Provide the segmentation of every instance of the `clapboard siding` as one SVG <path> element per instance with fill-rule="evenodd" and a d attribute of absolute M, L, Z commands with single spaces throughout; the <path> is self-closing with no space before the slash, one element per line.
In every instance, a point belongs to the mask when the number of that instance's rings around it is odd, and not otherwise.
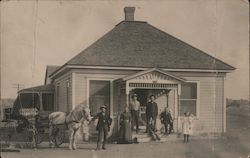
<path fill-rule="evenodd" d="M 216 77 L 186 77 L 186 79 L 195 81 L 199 81 L 199 109 L 198 114 L 199 112 L 199 117 L 195 120 L 194 127 L 196 133 L 211 133 L 209 132 L 215 133 L 222 132 L 223 130 L 223 120 L 224 116 L 223 109 L 223 102 L 224 98 L 223 91 L 223 85 L 224 79 L 221 75 L 221 77 L 214 76 Z"/>
<path fill-rule="evenodd" d="M 76 73 L 75 76 L 75 102 L 76 106 L 80 104 L 82 104 L 86 105 L 87 103 L 86 99 L 88 98 L 86 98 L 87 94 L 86 95 L 87 91 L 87 84 L 86 75 L 84 74 Z"/>
<path fill-rule="evenodd" d="M 95 73 L 94 72 L 96 71 L 93 71 L 90 75 L 89 71 L 79 71 L 79 70 L 73 73 L 75 73 L 75 103 L 76 105 L 83 104 L 85 105 L 88 104 L 88 89 L 89 88 L 87 85 L 88 80 L 100 80 L 98 79 L 105 80 L 113 80 L 123 76 L 125 75 L 118 75 L 107 73 L 100 74 L 100 72 L 99 71 Z M 117 100 L 114 99 L 114 97 L 113 96 L 113 101 L 117 104 Z M 117 108 L 118 107 L 116 107 L 113 109 L 114 113 Z M 116 104 L 115 106 L 117 106 Z"/>
<path fill-rule="evenodd" d="M 55 102 L 57 106 L 57 111 L 68 112 L 71 110 L 72 106 L 72 81 L 71 74 L 72 73 L 68 72 L 58 78 L 54 81 L 55 85 L 56 95 L 55 93 L 56 97 Z M 67 97 L 67 82 L 69 82 L 68 95 Z M 59 93 L 58 95 L 58 91 L 57 86 L 59 86 Z M 69 99 L 68 101 L 66 100 Z"/>
<path fill-rule="evenodd" d="M 194 133 L 223 132 L 223 128 L 225 127 L 224 122 L 225 117 L 224 114 L 224 74 L 204 73 L 198 73 L 192 72 L 193 73 L 182 72 L 184 73 L 177 72 L 179 73 L 172 72 L 172 74 L 185 78 L 189 81 L 193 81 L 198 83 L 199 89 L 197 113 L 198 113 L 197 117 L 194 122 Z M 69 93 L 70 95 L 70 109 L 80 104 L 88 105 L 88 81 L 93 79 L 114 80 L 129 75 L 133 74 L 137 71 L 130 70 L 132 71 L 103 70 L 91 70 L 77 69 L 64 74 L 58 78 L 54 80 L 55 85 L 60 84 L 59 94 L 59 111 L 67 111 L 66 98 L 67 98 L 66 91 L 66 83 L 68 79 L 70 83 Z M 118 111 L 122 110 L 122 107 L 126 98 L 124 94 L 119 94 L 117 85 L 113 85 L 113 102 L 113 117 L 117 117 Z M 163 108 L 166 104 L 166 96 L 161 96 L 158 100 L 159 103 Z M 170 107 L 174 104 L 175 100 L 173 90 L 169 96 L 169 103 Z M 172 111 L 175 112 L 174 107 L 172 107 Z M 118 126 L 114 127 L 117 131 Z M 74 104 L 72 107 L 72 99 Z M 72 89 L 74 91 L 72 94 Z M 174 126 L 176 127 L 176 123 Z"/>

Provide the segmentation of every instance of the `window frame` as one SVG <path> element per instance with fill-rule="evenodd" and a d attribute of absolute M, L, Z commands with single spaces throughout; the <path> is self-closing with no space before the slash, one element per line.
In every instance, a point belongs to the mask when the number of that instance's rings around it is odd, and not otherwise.
<path fill-rule="evenodd" d="M 56 98 L 55 96 L 56 100 L 56 105 L 55 110 L 58 111 L 59 111 L 59 109 L 60 105 L 59 107 L 59 102 L 60 98 L 59 100 L 60 96 L 60 83 L 57 83 L 56 86 Z"/>
<path fill-rule="evenodd" d="M 109 81 L 110 83 L 110 115 L 112 118 L 113 114 L 113 80 L 115 79 L 111 78 L 103 78 L 93 77 L 89 77 L 85 80 L 87 80 L 87 86 L 86 90 L 87 90 L 86 96 L 87 94 L 86 98 L 87 106 L 89 106 L 90 90 L 90 81 Z"/>
<path fill-rule="evenodd" d="M 181 101 L 182 100 L 188 100 L 193 101 L 191 100 L 196 100 L 196 115 L 194 117 L 195 119 L 199 119 L 200 115 L 200 81 L 196 81 L 192 80 L 193 81 L 186 81 L 186 83 L 196 83 L 197 90 L 196 95 L 196 99 L 185 99 L 181 99 L 181 95 L 179 99 L 180 101 L 179 100 L 179 104 Z M 181 114 L 179 114 L 182 119 L 184 116 L 181 116 Z M 180 104 L 179 106 L 180 109 Z"/>
<path fill-rule="evenodd" d="M 66 105 L 67 103 L 66 107 L 67 105 L 67 110 L 68 112 L 71 111 L 70 104 L 70 79 L 67 79 L 66 82 Z"/>

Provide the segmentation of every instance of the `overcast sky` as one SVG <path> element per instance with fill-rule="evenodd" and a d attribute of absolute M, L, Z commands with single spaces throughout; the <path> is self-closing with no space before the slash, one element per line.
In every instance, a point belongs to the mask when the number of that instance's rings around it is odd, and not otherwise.
<path fill-rule="evenodd" d="M 135 19 L 141 21 L 146 21 L 152 25 L 216 57 L 237 68 L 234 72 L 228 74 L 225 80 L 226 92 L 226 97 L 238 99 L 241 98 L 248 98 L 249 83 L 248 28 L 249 13 L 247 0 L 159 0 L 141 0 L 135 1 L 113 0 L 114 1 L 103 0 L 61 1 L 59 0 L 51 1 L 40 0 L 36 1 L 9 0 L 1 2 L 1 92 L 2 98 L 16 98 L 16 90 L 12 85 L 17 83 L 25 85 L 25 88 L 44 84 L 45 73 L 46 65 L 62 65 L 114 27 L 118 23 L 124 19 L 123 7 L 128 6 L 136 6 Z"/>

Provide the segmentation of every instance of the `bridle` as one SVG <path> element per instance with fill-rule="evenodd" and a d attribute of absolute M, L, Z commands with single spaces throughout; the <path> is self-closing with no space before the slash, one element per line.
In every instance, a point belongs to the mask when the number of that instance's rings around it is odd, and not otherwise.
<path fill-rule="evenodd" d="M 82 116 L 80 120 L 77 119 L 73 111 L 70 112 L 73 118 L 73 121 L 71 122 L 80 123 L 83 118 L 85 117 L 86 121 L 87 120 L 86 116 L 87 118 L 86 114 L 87 112 L 85 110 L 86 107 L 83 107 L 82 111 L 81 109 L 81 114 Z M 69 122 L 68 121 L 68 123 L 69 123 Z"/>

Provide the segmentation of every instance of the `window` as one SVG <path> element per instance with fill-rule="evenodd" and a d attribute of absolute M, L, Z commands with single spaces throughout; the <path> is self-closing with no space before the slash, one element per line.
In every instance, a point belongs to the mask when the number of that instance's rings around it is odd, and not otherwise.
<path fill-rule="evenodd" d="M 6 108 L 5 110 L 4 108 L 5 119 L 8 119 L 6 120 L 11 119 L 12 108 Z"/>
<path fill-rule="evenodd" d="M 49 94 L 43 93 L 42 96 L 42 100 L 43 110 L 46 111 L 53 111 L 54 109 L 54 95 L 53 94 Z"/>
<path fill-rule="evenodd" d="M 90 80 L 89 93 L 89 102 L 90 106 L 91 114 L 94 115 L 99 112 L 99 109 L 101 105 L 106 105 L 108 113 L 111 111 L 109 111 L 110 107 L 110 81 L 98 80 Z"/>
<path fill-rule="evenodd" d="M 195 116 L 197 115 L 197 83 L 186 83 L 181 85 L 181 89 L 180 104 L 180 115 L 183 116 L 184 116 L 184 113 L 188 111 L 189 112 Z"/>

